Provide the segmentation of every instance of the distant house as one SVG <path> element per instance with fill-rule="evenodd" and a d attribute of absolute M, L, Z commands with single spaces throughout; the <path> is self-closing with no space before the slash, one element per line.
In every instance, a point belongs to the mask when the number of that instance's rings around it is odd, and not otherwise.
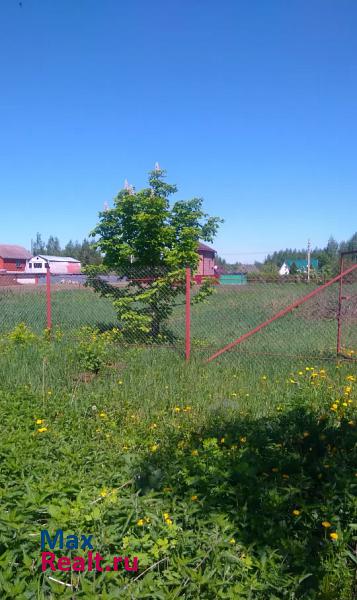
<path fill-rule="evenodd" d="M 31 257 L 31 253 L 21 246 L 16 245 L 0 244 L 0 270 L 5 271 L 25 271 L 26 264 L 27 260 Z"/>
<path fill-rule="evenodd" d="M 215 266 L 215 260 L 216 250 L 207 245 L 200 242 L 198 247 L 199 261 L 198 269 L 197 274 L 200 276 L 214 276 L 216 271 Z"/>
<path fill-rule="evenodd" d="M 282 265 L 279 270 L 279 275 L 289 275 L 291 266 L 294 262 L 297 269 L 300 273 L 307 273 L 308 263 L 307 259 L 287 259 Z M 318 260 L 314 258 L 310 260 L 310 267 L 315 270 L 317 270 L 319 266 Z"/>
<path fill-rule="evenodd" d="M 50 273 L 59 275 L 72 274 L 79 274 L 81 271 L 81 262 L 70 257 L 65 257 L 45 255 L 38 255 L 28 259 L 26 266 L 26 272 L 34 274 L 43 274 L 47 272 L 47 268 L 49 267 Z"/>

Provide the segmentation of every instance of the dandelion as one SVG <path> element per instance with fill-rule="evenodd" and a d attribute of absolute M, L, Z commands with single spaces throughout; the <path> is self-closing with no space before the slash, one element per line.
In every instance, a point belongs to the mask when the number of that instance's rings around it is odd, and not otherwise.
<path fill-rule="evenodd" d="M 99 415 L 99 417 L 104 418 L 108 417 L 106 416 L 108 415 L 104 412 L 101 412 Z"/>
<path fill-rule="evenodd" d="M 50 390 L 49 389 L 47 393 L 49 397 L 50 396 L 52 395 L 52 391 Z"/>
<path fill-rule="evenodd" d="M 156 423 L 152 423 L 149 427 L 150 430 L 155 429 L 157 428 L 157 424 Z"/>
<path fill-rule="evenodd" d="M 333 532 L 329 534 L 331 539 L 333 540 L 337 540 L 339 536 L 338 537 L 338 533 L 334 532 Z"/>
<path fill-rule="evenodd" d="M 262 377 L 262 380 L 266 380 L 267 378 L 266 374 L 265 376 L 264 374 Z"/>
<path fill-rule="evenodd" d="M 338 404 L 337 403 L 333 403 L 330 408 L 331 408 L 332 411 L 336 411 L 338 407 Z"/>
<path fill-rule="evenodd" d="M 326 529 L 331 527 L 331 523 L 328 521 L 324 521 L 320 524 L 325 528 L 326 528 Z"/>
<path fill-rule="evenodd" d="M 220 441 L 221 444 L 224 444 L 225 440 L 225 439 L 223 436 Z"/>
<path fill-rule="evenodd" d="M 356 377 L 352 375 L 348 375 L 346 378 L 347 381 L 355 382 L 356 381 Z"/>
<path fill-rule="evenodd" d="M 150 447 L 150 451 L 153 453 L 157 452 L 157 451 L 159 448 L 159 444 L 154 444 Z"/>
<path fill-rule="evenodd" d="M 292 512 L 293 515 L 295 516 L 299 516 L 301 513 L 301 511 L 297 509 L 294 509 Z"/>
<path fill-rule="evenodd" d="M 137 525 L 140 526 L 140 527 L 145 525 L 145 519 L 141 518 L 137 521 Z"/>
<path fill-rule="evenodd" d="M 104 498 L 105 497 L 107 496 L 109 492 L 108 492 L 107 488 L 103 488 L 100 493 L 100 496 Z"/>
<path fill-rule="evenodd" d="M 192 409 L 192 407 L 190 406 L 185 406 L 183 410 L 185 412 L 190 412 Z"/>
<path fill-rule="evenodd" d="M 303 375 L 303 371 L 299 371 L 298 373 L 299 375 Z"/>
<path fill-rule="evenodd" d="M 192 449 L 191 455 L 194 456 L 198 456 L 198 452 L 195 448 L 193 451 Z"/>
<path fill-rule="evenodd" d="M 290 381 L 290 383 L 294 384 L 299 383 L 293 379 L 288 380 Z"/>
<path fill-rule="evenodd" d="M 122 385 L 123 383 L 122 379 L 121 381 L 120 379 L 118 382 L 118 385 Z"/>
<path fill-rule="evenodd" d="M 237 541 L 233 538 L 232 537 L 229 541 L 229 544 L 234 545 L 236 542 Z"/>
<path fill-rule="evenodd" d="M 191 497 L 191 501 L 197 501 L 198 500 L 198 496 L 196 495 L 192 495 Z"/>
<path fill-rule="evenodd" d="M 240 437 L 240 441 L 242 444 L 246 442 L 247 438 L 245 436 L 241 436 L 243 437 Z"/>
<path fill-rule="evenodd" d="M 46 421 L 43 419 L 37 419 L 36 422 L 37 425 L 40 425 L 44 423 Z"/>
<path fill-rule="evenodd" d="M 168 526 L 172 526 L 173 522 L 173 521 L 169 518 L 165 520 L 165 522 Z"/>
<path fill-rule="evenodd" d="M 44 427 L 40 428 L 36 431 L 38 431 L 38 433 L 42 433 L 48 431 L 47 427 Z"/>
<path fill-rule="evenodd" d="M 181 411 L 180 407 L 175 407 L 174 410 L 177 414 L 178 413 Z"/>

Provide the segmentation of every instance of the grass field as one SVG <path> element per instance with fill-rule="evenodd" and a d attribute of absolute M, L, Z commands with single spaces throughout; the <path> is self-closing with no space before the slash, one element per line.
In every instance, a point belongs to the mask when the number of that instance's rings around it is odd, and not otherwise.
<path fill-rule="evenodd" d="M 1 598 L 38 599 L 75 598 L 173 599 L 326 600 L 351 600 L 355 593 L 357 461 L 356 442 L 356 376 L 354 363 L 303 359 L 285 360 L 239 355 L 207 365 L 197 359 L 186 365 L 177 350 L 164 348 L 123 348 L 114 334 L 72 329 L 71 335 L 58 335 L 51 341 L 38 329 L 36 335 L 21 327 L 0 338 L 1 463 L 0 582 Z M 61 528 L 65 534 L 92 534 L 94 548 L 107 560 L 116 555 L 138 557 L 139 564 L 137 572 L 41 572 L 40 530 L 48 529 L 52 533 Z M 67 309 L 84 319 L 83 293 L 79 290 L 64 293 Z M 111 322 L 110 311 L 103 318 L 105 300 L 96 298 L 98 310 L 93 322 Z M 56 555 L 86 556 L 86 551 L 64 550 Z M 74 307 L 81 297 L 81 311 Z"/>
<path fill-rule="evenodd" d="M 207 356 L 251 329 L 286 306 L 316 288 L 314 284 L 258 284 L 243 286 L 218 286 L 214 294 L 206 303 L 193 306 L 191 319 L 194 350 L 207 348 L 200 355 Z M 338 285 L 326 290 L 321 294 L 276 322 L 238 347 L 237 352 L 289 355 L 334 357 L 336 348 Z M 110 300 L 99 296 L 88 288 L 66 289 L 54 288 L 52 295 L 52 322 L 65 333 L 84 325 L 95 326 L 102 330 L 115 326 L 116 317 Z M 18 289 L 0 289 L 0 333 L 9 331 L 21 321 L 39 333 L 46 325 L 46 304 L 45 291 L 42 287 L 30 290 Z M 177 336 L 177 345 L 182 346 L 185 329 L 185 319 L 184 296 L 177 298 L 178 304 L 170 320 L 170 326 Z M 351 348 L 357 344 L 357 339 L 352 339 L 352 327 L 346 324 L 342 329 L 344 345 Z"/>

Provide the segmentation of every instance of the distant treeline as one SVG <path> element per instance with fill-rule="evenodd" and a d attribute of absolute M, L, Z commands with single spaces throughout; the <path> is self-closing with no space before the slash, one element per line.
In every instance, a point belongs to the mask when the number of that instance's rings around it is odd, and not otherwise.
<path fill-rule="evenodd" d="M 66 256 L 71 257 L 80 261 L 82 265 L 98 264 L 102 264 L 102 257 L 99 250 L 95 249 L 92 243 L 85 239 L 81 242 L 77 241 L 74 242 L 71 240 L 62 248 L 58 237 L 50 235 L 46 243 L 38 232 L 35 239 L 32 243 L 32 251 L 33 255 L 41 255 L 39 254 L 58 256 Z"/>
<path fill-rule="evenodd" d="M 319 271 L 326 276 L 333 275 L 338 272 L 339 264 L 339 257 L 341 252 L 357 250 L 357 231 L 346 241 L 337 242 L 332 236 L 329 238 L 325 247 L 321 248 L 316 247 L 311 250 L 311 258 L 316 258 L 319 263 Z M 307 249 L 297 249 L 287 248 L 285 249 L 276 251 L 268 255 L 263 263 L 255 262 L 254 265 L 259 272 L 271 275 L 277 274 L 278 270 L 287 259 L 307 259 Z M 228 263 L 223 259 L 217 256 L 217 265 L 227 272 L 231 272 L 243 270 L 246 266 L 239 262 L 233 263 Z"/>

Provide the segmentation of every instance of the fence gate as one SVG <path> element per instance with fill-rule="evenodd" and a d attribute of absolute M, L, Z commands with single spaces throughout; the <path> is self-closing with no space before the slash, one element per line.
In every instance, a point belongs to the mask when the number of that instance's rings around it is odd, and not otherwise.
<path fill-rule="evenodd" d="M 357 358 L 357 251 L 342 254 L 341 259 L 341 269 L 338 275 L 322 285 L 311 283 L 256 282 L 237 287 L 232 294 L 232 286 L 217 286 L 217 303 L 221 308 L 220 320 L 224 324 L 229 322 L 229 330 L 226 329 L 226 340 L 233 340 L 209 355 L 208 362 L 233 349 L 244 354 L 273 354 L 285 356 L 331 358 L 337 357 L 335 352 L 349 358 Z"/>

